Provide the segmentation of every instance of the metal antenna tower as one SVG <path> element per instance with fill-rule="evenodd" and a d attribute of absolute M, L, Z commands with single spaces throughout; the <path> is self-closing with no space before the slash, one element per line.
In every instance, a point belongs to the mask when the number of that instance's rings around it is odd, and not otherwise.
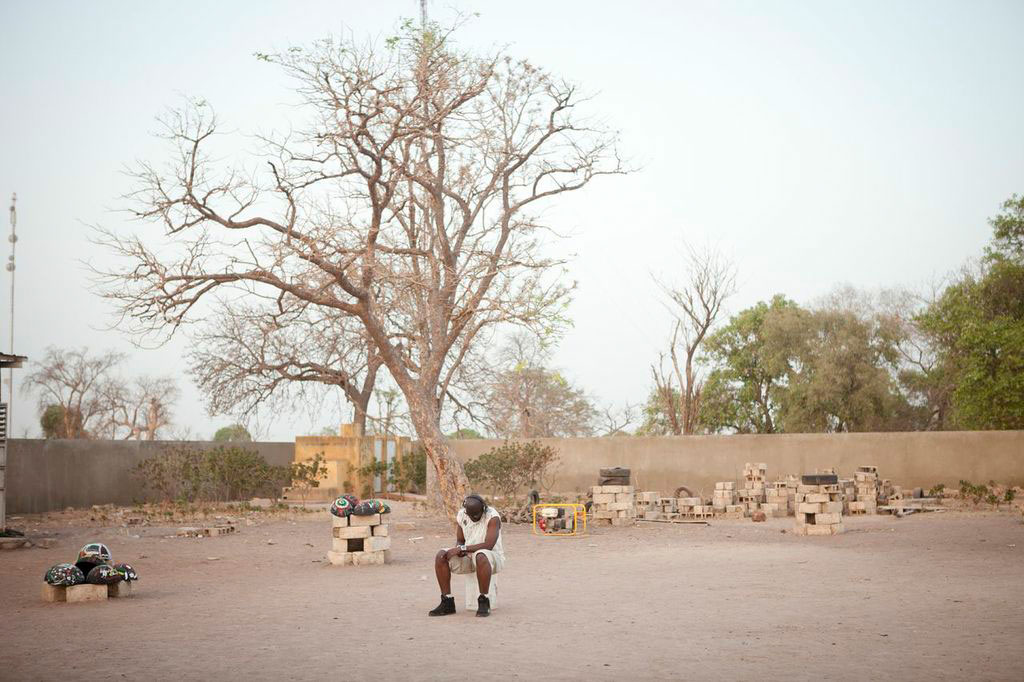
<path fill-rule="evenodd" d="M 9 238 L 11 249 L 6 268 L 11 275 L 10 290 L 10 326 L 9 349 L 10 354 L 14 356 L 15 284 L 15 252 L 17 239 L 16 230 L 17 217 L 16 206 L 16 193 L 12 193 L 11 202 L 9 213 L 11 231 Z M 10 429 L 13 403 L 13 367 L 9 372 L 9 396 L 7 412 L 7 424 Z"/>

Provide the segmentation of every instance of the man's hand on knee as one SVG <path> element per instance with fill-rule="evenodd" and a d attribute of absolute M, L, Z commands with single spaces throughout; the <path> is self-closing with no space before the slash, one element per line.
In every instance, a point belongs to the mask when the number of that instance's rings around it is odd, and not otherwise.
<path fill-rule="evenodd" d="M 447 550 L 443 550 L 443 555 L 445 560 L 448 561 L 456 557 L 461 557 L 466 556 L 466 552 L 459 547 L 455 547 Z M 438 557 L 440 558 L 441 554 L 439 553 Z"/>

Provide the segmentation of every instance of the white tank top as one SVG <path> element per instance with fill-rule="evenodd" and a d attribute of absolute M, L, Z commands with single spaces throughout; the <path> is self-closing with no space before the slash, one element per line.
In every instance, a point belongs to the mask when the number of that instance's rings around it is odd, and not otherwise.
<path fill-rule="evenodd" d="M 487 528 L 491 518 L 500 518 L 499 513 L 492 507 L 488 506 L 478 522 L 474 522 L 462 508 L 458 511 L 456 519 L 462 529 L 466 545 L 480 544 L 486 542 Z M 501 527 L 499 530 L 496 542 L 492 550 L 500 560 L 504 561 Z"/>

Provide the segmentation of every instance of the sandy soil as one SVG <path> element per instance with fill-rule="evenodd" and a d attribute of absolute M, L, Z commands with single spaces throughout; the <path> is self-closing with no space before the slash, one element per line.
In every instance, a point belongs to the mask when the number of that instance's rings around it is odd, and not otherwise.
<path fill-rule="evenodd" d="M 807 679 L 1024 680 L 1024 525 L 1016 515 L 952 513 L 848 519 L 849 533 L 833 538 L 796 537 L 786 532 L 793 520 L 713 522 L 710 527 L 649 524 L 633 529 L 600 529 L 580 539 L 537 538 L 524 526 L 505 528 L 509 566 L 500 577 L 499 604 L 489 620 L 461 610 L 461 582 L 454 582 L 460 613 L 441 619 L 425 616 L 439 598 L 432 572 L 432 554 L 450 541 L 450 532 L 440 520 L 424 519 L 400 503 L 392 520 L 416 520 L 415 531 L 393 531 L 395 563 L 382 567 L 332 567 L 322 559 L 331 542 L 326 512 L 241 526 L 237 535 L 203 539 L 165 538 L 175 527 L 94 527 L 26 517 L 21 524 L 57 535 L 56 548 L 0 551 L 0 680 L 155 680 L 464 679 L 477 674 L 500 679 L 608 679 L 803 680 Z M 81 545 L 94 539 L 108 543 L 117 559 L 134 564 L 141 576 L 134 598 L 95 604 L 43 604 L 38 597 L 42 575 L 52 563 L 69 560 Z"/>

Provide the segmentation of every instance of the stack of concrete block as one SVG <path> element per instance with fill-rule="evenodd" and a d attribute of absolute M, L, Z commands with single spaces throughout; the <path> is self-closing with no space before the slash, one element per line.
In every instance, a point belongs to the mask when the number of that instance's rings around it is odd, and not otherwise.
<path fill-rule="evenodd" d="M 895 487 L 890 479 L 881 479 L 878 489 L 878 494 L 877 499 L 880 504 L 887 504 L 890 499 L 895 495 Z"/>
<path fill-rule="evenodd" d="M 635 488 L 631 485 L 604 485 L 591 487 L 592 501 L 591 518 L 596 525 L 630 526 L 635 524 L 636 512 Z"/>
<path fill-rule="evenodd" d="M 656 508 L 664 515 L 673 515 L 677 514 L 677 502 L 676 498 L 670 497 L 659 497 L 656 503 Z"/>
<path fill-rule="evenodd" d="M 851 514 L 849 504 L 856 499 L 856 491 L 854 479 L 846 478 L 838 478 L 838 484 L 842 493 L 843 511 L 844 516 Z"/>
<path fill-rule="evenodd" d="M 660 497 L 660 491 L 643 491 L 635 493 L 636 503 L 635 509 L 637 518 L 641 518 L 655 520 L 660 518 L 660 510 L 657 504 Z"/>
<path fill-rule="evenodd" d="M 744 467 L 744 478 L 743 487 L 737 491 L 738 503 L 744 505 L 748 514 L 758 510 L 761 504 L 765 502 L 766 473 L 767 469 L 766 463 L 746 463 Z"/>
<path fill-rule="evenodd" d="M 716 482 L 712 500 L 712 505 L 717 513 L 723 513 L 727 511 L 727 507 L 736 505 L 736 498 L 735 483 L 730 480 L 725 482 Z"/>
<path fill-rule="evenodd" d="M 714 506 L 706 504 L 702 498 L 698 497 L 689 497 L 685 498 L 676 498 L 676 504 L 679 515 L 692 518 L 707 518 L 713 516 L 715 512 Z"/>
<path fill-rule="evenodd" d="M 855 499 L 849 503 L 849 510 L 851 514 L 877 514 L 877 503 L 879 491 L 879 480 L 876 466 L 860 466 L 854 475 Z"/>
<path fill-rule="evenodd" d="M 844 532 L 842 491 L 839 485 L 837 483 L 820 485 L 800 485 L 797 489 L 796 527 L 795 532 L 799 535 L 834 535 Z"/>
<path fill-rule="evenodd" d="M 769 516 L 787 516 L 795 511 L 796 481 L 784 479 L 770 483 L 766 489 L 765 503 L 760 508 Z"/>
<path fill-rule="evenodd" d="M 724 511 L 720 512 L 716 511 L 716 516 L 732 519 L 743 519 L 746 515 L 746 507 L 741 504 L 730 504 L 725 507 Z"/>
<path fill-rule="evenodd" d="M 388 515 L 374 514 L 367 516 L 351 515 L 347 517 L 339 517 L 331 515 L 333 522 L 333 549 L 327 553 L 330 563 L 336 565 L 383 565 L 391 561 Z"/>

